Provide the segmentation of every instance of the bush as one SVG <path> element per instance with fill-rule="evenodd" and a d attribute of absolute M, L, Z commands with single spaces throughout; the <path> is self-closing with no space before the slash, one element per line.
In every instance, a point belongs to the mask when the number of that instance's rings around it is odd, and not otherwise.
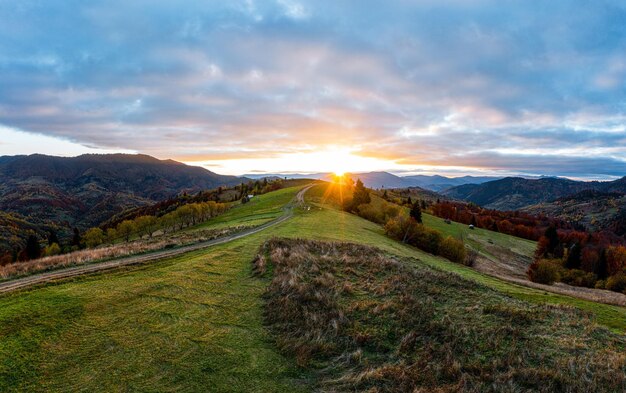
<path fill-rule="evenodd" d="M 582 287 L 594 288 L 597 280 L 597 276 L 593 273 L 589 273 L 579 269 L 564 269 L 560 274 L 560 281 L 567 284 L 575 286 Z"/>
<path fill-rule="evenodd" d="M 415 241 L 421 226 L 412 218 L 403 215 L 400 215 L 388 220 L 384 227 L 386 235 L 409 244 L 416 245 Z"/>
<path fill-rule="evenodd" d="M 626 293 L 626 274 L 622 273 L 617 274 L 609 277 L 606 281 L 606 289 L 613 291 L 618 292 Z"/>
<path fill-rule="evenodd" d="M 454 262 L 464 264 L 466 260 L 467 253 L 465 248 L 463 242 L 456 239 L 450 236 L 448 236 L 440 243 L 439 248 L 439 254 L 444 257 Z"/>
<path fill-rule="evenodd" d="M 559 271 L 561 270 L 558 260 L 551 260 L 541 259 L 532 263 L 529 267 L 527 274 L 530 280 L 537 283 L 546 284 L 550 285 L 559 280 Z"/>
<path fill-rule="evenodd" d="M 468 249 L 467 252 L 466 259 L 465 257 L 464 265 L 471 267 L 473 267 L 477 259 L 479 254 L 476 250 L 470 249 Z"/>
<path fill-rule="evenodd" d="M 417 224 L 418 230 L 415 241 L 411 243 L 419 248 L 432 254 L 438 255 L 440 250 L 440 246 L 443 240 L 441 233 L 435 230 L 427 228 L 421 224 Z"/>
<path fill-rule="evenodd" d="M 61 254 L 61 248 L 58 243 L 52 243 L 52 244 L 44 248 L 43 256 L 52 256 Z"/>
<path fill-rule="evenodd" d="M 382 211 L 371 204 L 363 204 L 357 207 L 357 214 L 361 217 L 366 219 L 366 220 L 380 224 L 386 223 L 385 217 Z"/>

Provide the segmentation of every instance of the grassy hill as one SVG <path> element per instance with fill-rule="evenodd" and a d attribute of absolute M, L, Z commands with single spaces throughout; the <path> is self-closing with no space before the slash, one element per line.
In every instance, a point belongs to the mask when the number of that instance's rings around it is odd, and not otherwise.
<path fill-rule="evenodd" d="M 462 331 L 458 345 L 474 359 L 485 357 L 504 363 L 504 352 L 472 347 L 468 334 L 476 335 L 511 328 L 518 315 L 527 324 L 520 334 L 512 333 L 518 347 L 541 351 L 557 365 L 578 354 L 587 356 L 593 371 L 600 359 L 609 359 L 614 366 L 623 362 L 626 309 L 582 300 L 512 284 L 406 246 L 385 236 L 380 226 L 318 202 L 324 186 L 317 186 L 308 193 L 308 208 L 296 208 L 294 218 L 267 230 L 232 242 L 173 258 L 104 274 L 89 276 L 0 297 L 0 391 L 175 391 L 260 392 L 310 391 L 318 387 L 321 380 L 316 366 L 299 366 L 295 357 L 275 344 L 280 338 L 275 330 L 268 330 L 264 316 L 267 305 L 263 297 L 272 279 L 271 274 L 260 278 L 252 275 L 252 265 L 260 246 L 273 237 L 348 242 L 374 246 L 386 257 L 400 259 L 404 267 L 436 278 L 433 289 L 453 293 L 457 281 L 465 296 L 446 299 L 430 294 L 434 309 L 445 310 L 446 319 L 467 316 L 467 323 L 478 321 L 478 327 L 465 326 L 460 319 L 451 324 Z M 250 222 L 263 222 L 279 215 L 283 206 L 295 196 L 299 186 L 264 195 L 219 217 L 204 227 L 224 227 Z M 444 314 L 435 313 L 429 323 L 445 321 Z M 459 358 L 465 373 L 472 365 Z M 515 242 L 486 235 L 495 242 Z M 596 382 L 610 386 L 603 374 Z M 451 226 L 445 230 L 462 232 L 462 227 Z M 482 302 L 491 302 L 496 306 L 488 308 Z M 434 218 L 429 225 L 441 225 Z M 544 378 L 552 378 L 545 368 Z M 476 231 L 478 242 L 483 234 Z"/>

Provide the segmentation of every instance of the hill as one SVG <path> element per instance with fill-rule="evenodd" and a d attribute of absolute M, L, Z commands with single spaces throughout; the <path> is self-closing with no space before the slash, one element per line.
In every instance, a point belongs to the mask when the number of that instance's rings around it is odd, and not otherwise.
<path fill-rule="evenodd" d="M 601 192 L 626 193 L 626 177 L 613 181 L 600 182 L 596 181 L 588 182 L 557 178 L 551 178 L 529 179 L 517 177 L 508 177 L 503 179 L 484 183 L 479 185 L 463 185 L 446 190 L 442 193 L 449 197 L 475 203 L 484 207 L 501 210 L 514 210 L 529 206 L 552 201 L 588 190 Z"/>
<path fill-rule="evenodd" d="M 108 155 L 84 155 L 76 157 L 58 157 L 35 154 L 27 156 L 0 156 L 0 211 L 18 213 L 34 225 L 59 225 L 68 230 L 75 226 L 82 228 L 93 226 L 126 209 L 149 204 L 172 197 L 185 192 L 192 193 L 225 185 L 234 185 L 241 182 L 242 178 L 218 175 L 203 168 L 190 166 L 171 160 L 161 160 L 145 155 L 112 154 Z"/>

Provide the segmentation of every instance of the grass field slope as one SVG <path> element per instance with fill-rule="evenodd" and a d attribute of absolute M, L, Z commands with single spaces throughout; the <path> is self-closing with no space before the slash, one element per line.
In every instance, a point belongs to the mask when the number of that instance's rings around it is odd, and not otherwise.
<path fill-rule="evenodd" d="M 135 391 L 290 392 L 366 387 L 380 391 L 404 391 L 408 389 L 365 378 L 363 372 L 395 364 L 394 349 L 398 342 L 380 341 L 380 346 L 363 347 L 362 363 L 337 363 L 334 354 L 352 353 L 360 349 L 344 343 L 325 354 L 330 358 L 311 358 L 304 363 L 281 341 L 285 335 L 268 316 L 268 298 L 272 293 L 272 281 L 281 272 L 271 267 L 263 276 L 253 275 L 253 263 L 261 247 L 273 238 L 354 243 L 376 248 L 376 255 L 393 264 L 395 270 L 384 272 L 372 282 L 372 290 L 399 271 L 428 278 L 425 282 L 409 284 L 407 296 L 429 303 L 421 321 L 427 328 L 411 342 L 421 344 L 433 333 L 431 358 L 422 360 L 434 367 L 446 352 L 437 347 L 451 338 L 454 349 L 462 351 L 441 365 L 453 364 L 449 374 L 435 374 L 421 386 L 437 389 L 488 390 L 489 378 L 514 378 L 501 369 L 490 375 L 489 357 L 503 367 L 527 362 L 529 373 L 515 376 L 532 378 L 542 358 L 564 368 L 577 350 L 587 362 L 541 375 L 545 384 L 562 382 L 560 391 L 579 391 L 587 386 L 607 391 L 621 383 L 615 367 L 623 367 L 626 308 L 592 302 L 515 285 L 422 252 L 386 237 L 381 226 L 322 204 L 323 184 L 308 190 L 306 205 L 297 207 L 290 219 L 257 233 L 227 243 L 138 266 L 132 266 L 102 274 L 86 276 L 0 296 L 0 392 L 74 391 L 109 392 Z M 277 218 L 302 187 L 295 187 L 267 194 L 204 224 L 205 229 L 262 223 Z M 359 277 L 374 274 L 368 263 L 349 273 L 337 255 L 329 253 L 330 262 L 341 265 L 331 273 L 351 282 L 363 302 L 381 305 L 397 302 L 403 294 L 394 291 L 388 298 L 362 289 Z M 411 330 L 383 312 L 379 319 L 363 320 L 363 328 L 370 334 L 375 345 L 387 328 L 399 336 Z M 531 351 L 541 347 L 547 340 L 545 358 L 539 353 L 520 354 L 520 360 L 508 359 L 516 354 L 508 347 Z M 407 364 L 419 371 L 421 353 L 409 347 Z M 500 346 L 474 340 L 494 333 L 502 339 Z M 520 319 L 527 322 L 528 329 L 515 326 L 509 333 L 497 330 Z M 344 314 L 353 326 L 360 323 L 362 315 Z M 344 376 L 343 385 L 331 385 L 328 380 Z M 450 325 L 439 337 L 432 327 Z M 354 299 L 341 297 L 342 307 L 350 307 Z M 460 383 L 465 372 L 471 385 Z M 599 374 L 593 370 L 610 362 Z M 325 376 L 319 370 L 332 365 Z M 349 378 L 360 377 L 364 386 Z M 588 363 L 589 369 L 577 368 Z"/>

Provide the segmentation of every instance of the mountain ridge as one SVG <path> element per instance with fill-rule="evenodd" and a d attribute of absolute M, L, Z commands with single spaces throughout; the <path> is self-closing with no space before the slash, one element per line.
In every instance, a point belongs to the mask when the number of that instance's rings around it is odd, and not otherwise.
<path fill-rule="evenodd" d="M 479 184 L 457 186 L 444 191 L 444 195 L 453 198 L 475 203 L 484 207 L 501 210 L 514 210 L 542 203 L 555 201 L 556 199 L 571 196 L 588 190 L 592 191 L 626 193 L 626 177 L 611 181 L 578 181 L 569 179 L 549 177 L 534 179 L 529 179 L 518 177 L 507 177 L 502 179 Z"/>
<path fill-rule="evenodd" d="M 192 193 L 221 186 L 235 185 L 249 179 L 220 175 L 200 167 L 195 167 L 171 160 L 162 160 L 146 155 L 122 154 L 88 154 L 75 157 L 63 157 L 34 154 L 32 155 L 0 156 L 0 211 L 19 214 L 24 219 L 37 225 L 51 225 L 58 226 L 67 233 L 73 226 L 82 229 L 96 225 L 121 211 L 166 199 L 185 192 Z"/>

